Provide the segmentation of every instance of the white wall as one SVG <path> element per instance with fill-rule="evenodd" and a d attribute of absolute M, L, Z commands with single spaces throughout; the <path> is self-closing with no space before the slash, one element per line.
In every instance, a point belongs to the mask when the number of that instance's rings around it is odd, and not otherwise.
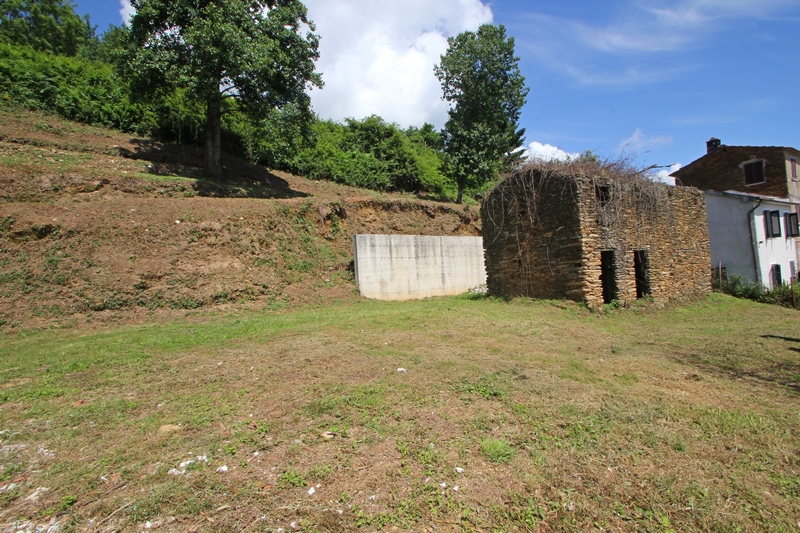
<path fill-rule="evenodd" d="M 787 238 L 785 219 L 786 212 L 794 212 L 793 206 L 781 203 L 763 202 L 754 213 L 754 223 L 758 244 L 758 261 L 761 274 L 761 281 L 763 285 L 773 289 L 770 278 L 770 269 L 773 264 L 781 264 L 781 275 L 784 282 L 788 281 L 790 277 L 790 269 L 789 262 L 794 260 L 796 265 L 797 257 L 796 238 Z M 765 215 L 766 210 L 780 210 L 781 236 L 769 238 L 766 237 Z"/>
<path fill-rule="evenodd" d="M 707 191 L 706 201 L 712 265 L 715 269 L 721 262 L 729 274 L 737 274 L 751 281 L 761 283 L 771 289 L 770 271 L 773 264 L 781 264 L 781 274 L 784 281 L 788 281 L 790 274 L 790 261 L 794 261 L 797 267 L 797 238 L 786 238 L 785 213 L 794 211 L 793 205 L 762 198 L 760 204 L 757 197 Z M 766 238 L 765 211 L 780 211 L 781 229 L 781 237 Z"/>
<path fill-rule="evenodd" d="M 442 237 L 395 235 L 354 235 L 356 279 L 361 295 L 367 298 L 385 300 L 401 300 L 420 299 L 428 297 L 461 294 L 486 283 L 486 275 L 481 237 Z"/>
<path fill-rule="evenodd" d="M 712 268 L 717 268 L 720 264 L 727 269 L 728 274 L 735 274 L 753 282 L 758 282 L 753 243 L 751 236 L 749 210 L 755 206 L 755 201 L 742 201 L 740 197 L 724 196 L 706 192 L 706 203 Z"/>

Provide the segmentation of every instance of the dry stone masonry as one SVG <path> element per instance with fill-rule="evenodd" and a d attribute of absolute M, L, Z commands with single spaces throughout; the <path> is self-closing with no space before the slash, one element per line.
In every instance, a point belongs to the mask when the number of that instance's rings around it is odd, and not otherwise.
<path fill-rule="evenodd" d="M 710 291 L 710 255 L 704 196 L 699 190 L 687 187 L 676 188 L 644 179 L 632 172 L 617 176 L 600 171 L 600 165 L 589 166 L 599 171 L 594 175 L 585 173 L 585 167 L 577 168 L 562 164 L 538 167 L 534 165 L 520 169 L 502 181 L 489 195 L 482 206 L 483 233 L 489 291 L 497 295 L 576 300 L 595 308 L 616 301 L 623 305 L 645 296 L 658 302 L 702 296 Z"/>

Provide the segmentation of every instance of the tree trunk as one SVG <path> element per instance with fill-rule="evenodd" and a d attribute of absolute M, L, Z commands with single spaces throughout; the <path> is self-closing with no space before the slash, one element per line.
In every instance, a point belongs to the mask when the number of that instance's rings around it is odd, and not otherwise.
<path fill-rule="evenodd" d="M 462 202 L 463 197 L 464 185 L 463 183 L 458 183 L 458 192 L 456 202 L 456 204 L 461 204 Z"/>
<path fill-rule="evenodd" d="M 206 168 L 210 178 L 217 181 L 221 181 L 223 177 L 222 166 L 221 133 L 221 99 L 218 95 L 210 97 L 207 101 L 206 142 Z"/>

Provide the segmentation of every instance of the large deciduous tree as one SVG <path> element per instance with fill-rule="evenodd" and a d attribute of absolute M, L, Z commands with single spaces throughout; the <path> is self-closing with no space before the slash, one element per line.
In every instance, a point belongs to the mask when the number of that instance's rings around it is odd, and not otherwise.
<path fill-rule="evenodd" d="M 479 187 L 494 179 L 499 171 L 511 164 L 519 157 L 518 149 L 523 142 L 524 130 L 518 129 L 518 120 L 528 92 L 518 64 L 519 58 L 514 55 L 514 38 L 506 36 L 505 26 L 484 24 L 475 32 L 467 31 L 448 39 L 448 49 L 434 70 L 443 90 L 443 99 L 450 103 L 449 118 L 443 131 L 447 173 L 458 185 L 457 203 L 461 203 L 465 186 Z"/>
<path fill-rule="evenodd" d="M 137 88 L 151 92 L 175 86 L 185 88 L 190 96 L 204 104 L 206 111 L 206 164 L 209 175 L 215 179 L 222 179 L 221 120 L 224 99 L 234 98 L 251 117 L 263 117 L 269 109 L 279 108 L 292 103 L 307 111 L 311 105 L 306 90 L 312 86 L 322 87 L 320 75 L 313 68 L 318 55 L 318 40 L 313 24 L 308 20 L 306 7 L 298 0 L 131 0 L 136 12 L 130 24 L 134 45 L 130 66 Z"/>
<path fill-rule="evenodd" d="M 30 46 L 39 51 L 70 56 L 75 56 L 84 47 L 92 44 L 95 39 L 95 30 L 90 24 L 88 14 L 81 17 L 75 13 L 73 4 L 65 0 L 0 0 L 0 42 L 8 42 L 14 44 Z"/>

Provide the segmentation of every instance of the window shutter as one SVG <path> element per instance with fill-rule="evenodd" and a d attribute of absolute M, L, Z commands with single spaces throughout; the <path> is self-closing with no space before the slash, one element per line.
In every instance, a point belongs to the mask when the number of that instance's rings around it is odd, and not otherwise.
<path fill-rule="evenodd" d="M 798 224 L 798 217 L 797 213 L 786 213 L 785 216 L 786 234 L 787 238 L 790 237 L 796 237 L 800 236 L 800 228 Z"/>
<path fill-rule="evenodd" d="M 764 213 L 766 237 L 768 238 L 781 237 L 781 227 L 780 212 L 776 210 L 765 210 Z"/>

